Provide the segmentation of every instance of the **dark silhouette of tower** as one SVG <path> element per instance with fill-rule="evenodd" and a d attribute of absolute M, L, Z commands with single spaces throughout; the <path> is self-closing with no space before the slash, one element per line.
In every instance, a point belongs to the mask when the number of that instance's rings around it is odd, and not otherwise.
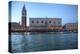
<path fill-rule="evenodd" d="M 25 5 L 24 5 L 22 9 L 22 25 L 25 29 L 26 25 L 26 14 L 27 16 Z"/>

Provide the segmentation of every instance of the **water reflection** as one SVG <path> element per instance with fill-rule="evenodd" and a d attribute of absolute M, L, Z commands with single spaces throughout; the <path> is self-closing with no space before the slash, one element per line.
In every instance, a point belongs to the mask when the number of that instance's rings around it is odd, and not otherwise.
<path fill-rule="evenodd" d="M 29 33 L 11 33 L 11 39 L 12 37 L 11 41 L 12 40 L 11 44 L 12 42 L 12 52 L 25 52 L 34 51 L 38 51 L 51 50 L 55 50 L 68 49 L 77 49 L 78 39 L 77 41 L 78 37 L 77 39 L 78 34 L 76 33 L 31 33 L 27 32 Z"/>

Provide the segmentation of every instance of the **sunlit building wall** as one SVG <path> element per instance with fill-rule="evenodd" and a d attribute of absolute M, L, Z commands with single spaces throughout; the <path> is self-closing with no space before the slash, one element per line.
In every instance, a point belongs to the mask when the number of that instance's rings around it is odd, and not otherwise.
<path fill-rule="evenodd" d="M 71 31 L 75 32 L 78 32 L 78 24 L 76 23 L 69 23 L 65 24 L 65 30 L 68 31 L 73 32 Z"/>
<path fill-rule="evenodd" d="M 62 30 L 62 19 L 60 18 L 48 18 L 44 17 L 46 18 L 30 18 L 29 21 L 30 29 L 42 29 L 55 30 Z"/>

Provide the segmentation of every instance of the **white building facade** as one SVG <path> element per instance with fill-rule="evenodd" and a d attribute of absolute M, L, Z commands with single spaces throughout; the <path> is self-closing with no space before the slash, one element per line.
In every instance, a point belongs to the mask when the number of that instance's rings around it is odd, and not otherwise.
<path fill-rule="evenodd" d="M 65 28 L 67 31 L 74 32 L 78 32 L 78 23 L 67 23 L 66 25 L 65 23 Z"/>
<path fill-rule="evenodd" d="M 56 30 L 54 29 L 59 30 L 62 26 L 62 19 L 60 18 L 30 18 L 29 21 L 30 28 L 31 30 L 35 29 L 33 30 L 40 29 L 38 30 L 44 29 L 42 30 L 46 29 L 51 30 Z"/>
<path fill-rule="evenodd" d="M 62 19 L 60 18 L 31 18 L 30 17 L 29 22 L 30 27 L 34 27 L 39 26 L 39 27 L 46 26 L 62 26 Z"/>

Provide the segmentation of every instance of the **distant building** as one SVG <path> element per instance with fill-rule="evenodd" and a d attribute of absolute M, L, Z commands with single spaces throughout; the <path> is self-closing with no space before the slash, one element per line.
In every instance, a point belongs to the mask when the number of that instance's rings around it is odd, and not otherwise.
<path fill-rule="evenodd" d="M 78 23 L 68 23 L 64 25 L 64 27 L 65 31 L 76 32 L 78 32 Z"/>
<path fill-rule="evenodd" d="M 62 26 L 62 22 L 61 18 L 30 18 L 29 22 L 30 24 L 28 25 L 33 26 L 40 26 L 38 27 L 43 26 Z"/>
<path fill-rule="evenodd" d="M 62 19 L 60 18 L 48 18 L 46 17 L 42 18 L 44 17 L 38 18 L 40 17 L 36 18 L 37 17 L 33 18 L 29 18 L 29 27 L 27 27 L 27 22 L 26 24 L 27 20 L 27 16 L 26 18 L 27 12 L 25 6 L 25 4 L 22 9 L 22 10 L 21 14 L 22 12 L 21 20 L 21 24 L 16 22 L 9 22 L 9 28 L 12 28 L 8 30 L 13 31 L 27 31 L 25 30 L 30 31 L 56 31 L 54 32 L 59 31 L 64 31 L 62 30 L 67 31 L 79 32 L 78 31 L 78 24 L 76 23 L 68 23 L 63 26 L 62 25 Z M 10 15 L 10 17 L 11 17 L 11 16 Z"/>
<path fill-rule="evenodd" d="M 27 14 L 26 9 L 24 4 L 22 11 L 22 21 L 21 22 L 23 27 L 26 27 L 27 23 L 26 24 L 27 21 L 26 16 Z"/>
<path fill-rule="evenodd" d="M 39 29 L 39 30 L 42 29 L 55 30 L 59 31 L 60 30 L 62 30 L 62 19 L 60 18 L 30 18 L 29 21 L 30 29 L 33 29 L 31 30 L 36 29 L 34 30 Z"/>
<path fill-rule="evenodd" d="M 26 11 L 25 4 L 22 9 L 22 15 L 21 24 L 16 22 L 9 22 L 9 28 L 12 28 L 9 30 L 14 31 L 26 31 L 26 26 L 27 28 L 26 23 L 26 13 L 27 15 Z"/>
<path fill-rule="evenodd" d="M 11 29 L 20 29 L 20 24 L 16 22 L 12 22 L 11 25 Z"/>

